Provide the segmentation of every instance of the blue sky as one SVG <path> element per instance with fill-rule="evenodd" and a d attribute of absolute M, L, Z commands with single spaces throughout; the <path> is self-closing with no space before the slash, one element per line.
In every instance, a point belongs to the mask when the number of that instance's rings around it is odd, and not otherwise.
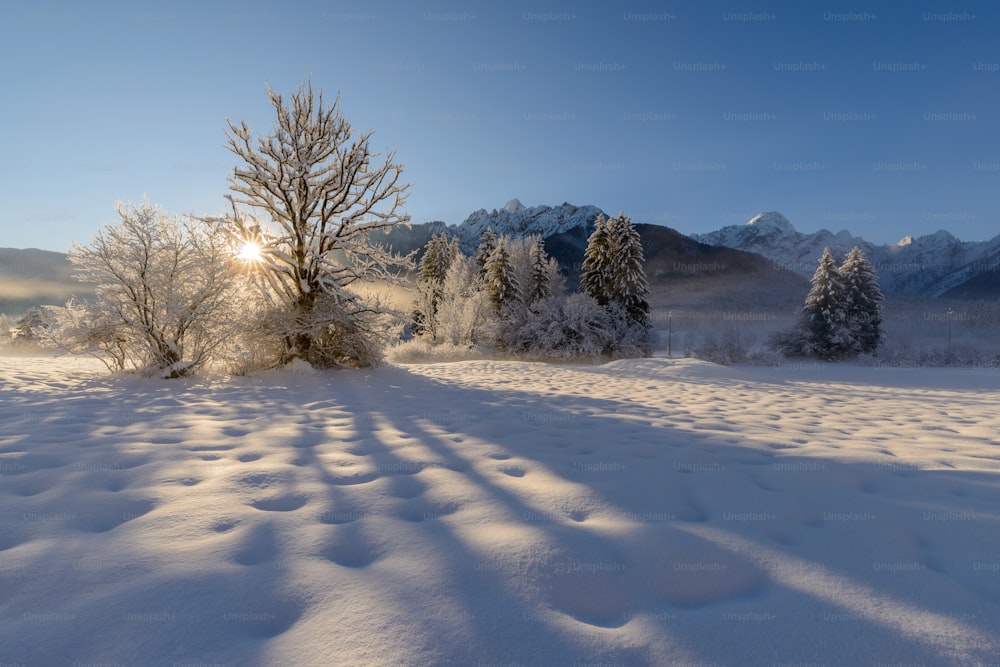
<path fill-rule="evenodd" d="M 945 229 L 966 240 L 987 239 L 1000 233 L 1000 42 L 1000 7 L 994 2 L 606 2 L 300 2 L 54 3 L 6 1 L 0 9 L 0 246 L 66 250 L 115 220 L 114 202 L 147 197 L 172 213 L 219 214 L 235 159 L 224 149 L 226 119 L 245 120 L 259 132 L 272 123 L 265 87 L 288 93 L 308 78 L 331 99 L 340 92 L 343 113 L 357 129 L 374 129 L 373 147 L 394 149 L 412 189 L 407 209 L 415 221 L 459 222 L 477 208 L 497 208 L 515 196 L 525 204 L 590 204 L 692 234 L 744 222 L 761 210 L 780 210 L 802 231 L 849 229 L 878 243 Z"/>

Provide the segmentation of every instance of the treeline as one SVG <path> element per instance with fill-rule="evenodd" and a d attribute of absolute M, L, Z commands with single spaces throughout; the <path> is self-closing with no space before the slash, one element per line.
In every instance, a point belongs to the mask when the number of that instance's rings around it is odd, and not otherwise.
<path fill-rule="evenodd" d="M 454 239 L 450 244 L 444 235 L 435 235 L 427 244 L 418 270 L 417 293 L 410 329 L 415 340 L 400 352 L 404 355 L 434 348 L 481 354 L 499 353 L 520 358 L 562 360 L 578 358 L 602 359 L 648 355 L 652 349 L 652 332 L 649 314 L 648 285 L 643 268 L 643 253 L 640 238 L 629 218 L 622 213 L 615 219 L 596 218 L 584 257 L 580 293 L 567 293 L 557 262 L 547 255 L 542 238 L 535 236 L 516 238 L 495 235 L 491 229 L 487 229 L 474 256 L 463 255 Z"/>

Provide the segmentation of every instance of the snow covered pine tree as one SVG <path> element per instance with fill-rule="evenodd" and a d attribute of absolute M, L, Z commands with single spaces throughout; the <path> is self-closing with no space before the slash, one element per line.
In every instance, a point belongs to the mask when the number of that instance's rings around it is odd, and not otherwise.
<path fill-rule="evenodd" d="M 526 291 L 526 304 L 529 305 L 543 299 L 553 296 L 552 283 L 558 274 L 553 265 L 553 260 L 547 255 L 543 238 L 538 235 L 530 245 L 529 254 L 531 270 L 530 275 L 530 281 Z"/>
<path fill-rule="evenodd" d="M 608 283 L 610 278 L 612 247 L 606 219 L 603 214 L 599 214 L 595 221 L 595 227 L 588 239 L 588 243 L 585 250 L 581 276 L 581 291 L 590 296 L 602 306 L 606 306 L 609 301 L 609 287 Z"/>
<path fill-rule="evenodd" d="M 498 240 L 491 227 L 487 227 L 481 236 L 480 243 L 477 248 L 474 259 L 479 269 L 479 275 L 482 279 L 485 275 L 487 260 L 494 250 L 497 244 Z"/>
<path fill-rule="evenodd" d="M 518 280 L 513 269 L 508 248 L 509 240 L 505 237 L 500 237 L 496 242 L 493 250 L 486 259 L 484 267 L 483 290 L 487 295 L 495 316 L 502 317 L 506 306 L 512 303 L 517 297 L 519 290 Z"/>
<path fill-rule="evenodd" d="M 652 326 L 649 320 L 648 283 L 643 267 L 644 260 L 641 239 L 630 220 L 623 212 L 618 217 L 606 220 L 602 214 L 595 221 L 595 229 L 589 238 L 582 268 L 581 289 L 609 311 L 616 334 L 609 352 L 630 356 L 650 354 L 652 339 Z"/>
<path fill-rule="evenodd" d="M 812 279 L 812 287 L 806 298 L 803 312 L 806 337 L 807 352 L 826 360 L 832 360 L 840 357 L 851 348 L 851 333 L 845 321 L 844 288 L 842 277 L 829 248 L 825 248 Z"/>
<path fill-rule="evenodd" d="M 236 207 L 242 205 L 266 215 L 277 233 L 262 238 L 261 286 L 284 310 L 278 332 L 284 348 L 279 364 L 299 358 L 319 366 L 368 365 L 378 360 L 380 327 L 389 311 L 378 303 L 364 298 L 351 286 L 358 282 L 402 283 L 400 271 L 412 268 L 412 258 L 392 253 L 373 239 L 374 232 L 387 232 L 393 225 L 409 223 L 409 216 L 400 212 L 409 186 L 400 182 L 402 165 L 393 164 L 394 152 L 388 152 L 382 165 L 373 163 L 378 154 L 370 150 L 371 130 L 353 136 L 351 124 L 340 114 L 339 97 L 328 107 L 309 85 L 299 87 L 287 104 L 280 94 L 267 90 L 277 118 L 269 135 L 255 139 L 246 123 L 229 123 L 227 147 L 246 164 L 235 169 L 230 179 L 233 216 L 228 221 L 249 238 L 257 222 Z"/>
<path fill-rule="evenodd" d="M 631 221 L 624 213 L 620 213 L 618 218 L 609 220 L 607 226 L 611 249 L 611 260 L 608 295 L 611 301 L 619 303 L 625 310 L 630 319 L 640 325 L 648 325 L 649 307 L 648 300 L 649 286 L 643 267 L 644 259 L 641 238 Z"/>
<path fill-rule="evenodd" d="M 844 293 L 843 302 L 845 321 L 849 329 L 852 341 L 852 351 L 869 354 L 873 353 L 880 345 L 884 337 L 882 326 L 882 305 L 884 298 L 874 269 L 859 247 L 855 246 L 850 252 L 839 270 L 842 280 Z"/>
<path fill-rule="evenodd" d="M 442 295 L 443 284 L 457 247 L 450 244 L 444 234 L 435 234 L 427 243 L 418 269 L 417 296 L 413 316 L 413 328 L 415 335 L 429 334 L 432 341 L 436 339 L 438 306 Z"/>

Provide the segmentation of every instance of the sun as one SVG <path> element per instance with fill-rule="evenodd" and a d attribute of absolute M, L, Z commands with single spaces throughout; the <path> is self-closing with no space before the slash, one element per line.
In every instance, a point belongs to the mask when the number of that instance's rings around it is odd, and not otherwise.
<path fill-rule="evenodd" d="M 237 256 L 244 261 L 260 261 L 262 258 L 262 248 L 258 243 L 251 241 L 246 241 L 240 248 Z"/>

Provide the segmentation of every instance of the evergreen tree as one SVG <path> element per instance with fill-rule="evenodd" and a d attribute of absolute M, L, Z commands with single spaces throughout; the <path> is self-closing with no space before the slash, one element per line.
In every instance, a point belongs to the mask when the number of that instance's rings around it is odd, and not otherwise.
<path fill-rule="evenodd" d="M 851 333 L 854 351 L 870 354 L 876 350 L 882 341 L 884 334 L 882 327 L 882 309 L 883 295 L 878 283 L 876 272 L 859 247 L 855 246 L 850 252 L 840 269 L 844 292 L 843 304 L 845 321 Z"/>
<path fill-rule="evenodd" d="M 600 214 L 595 222 L 595 229 L 589 238 L 584 257 L 581 289 L 603 306 L 613 302 L 625 308 L 630 317 L 638 322 L 648 319 L 649 306 L 647 300 L 649 289 L 643 266 L 644 259 L 641 239 L 630 220 L 623 212 L 618 217 L 607 220 Z"/>
<path fill-rule="evenodd" d="M 530 285 L 527 294 L 527 300 L 529 304 L 552 296 L 550 259 L 546 252 L 543 240 L 539 235 L 530 247 L 531 275 Z"/>
<path fill-rule="evenodd" d="M 480 278 L 484 278 L 486 271 L 486 265 L 489 258 L 495 249 L 497 245 L 498 240 L 491 227 L 488 227 L 483 233 L 475 255 L 475 261 L 479 268 L 479 274 Z"/>
<path fill-rule="evenodd" d="M 610 287 L 607 292 L 611 300 L 621 304 L 631 319 L 637 322 L 647 322 L 649 313 L 648 295 L 649 291 L 648 283 L 643 267 L 644 259 L 641 238 L 629 218 L 622 211 L 617 219 L 608 220 L 607 229 L 612 251 L 609 275 L 606 279 Z"/>
<path fill-rule="evenodd" d="M 630 220 L 623 212 L 616 218 L 606 220 L 602 214 L 598 216 L 585 253 L 581 285 L 583 291 L 608 310 L 615 337 L 606 353 L 630 356 L 636 353 L 648 353 L 651 349 L 652 324 L 649 320 L 648 284 L 643 267 L 644 260 L 641 239 Z"/>
<path fill-rule="evenodd" d="M 507 247 L 508 241 L 505 237 L 497 239 L 494 249 L 486 259 L 483 282 L 483 290 L 487 296 L 495 315 L 501 316 L 505 307 L 517 297 L 519 287 Z"/>
<path fill-rule="evenodd" d="M 606 306 L 609 301 L 608 284 L 612 253 L 611 240 L 604 215 L 600 213 L 594 223 L 594 230 L 588 238 L 588 244 L 584 254 L 581 277 L 581 291 L 590 296 L 602 306 Z"/>
<path fill-rule="evenodd" d="M 425 246 L 425 250 L 419 266 L 417 292 L 413 314 L 413 332 L 418 335 L 429 334 L 432 341 L 436 339 L 438 305 L 442 295 L 442 287 L 450 265 L 453 260 L 453 251 L 458 247 L 449 243 L 444 234 L 437 234 L 432 237 Z"/>
<path fill-rule="evenodd" d="M 845 323 L 844 290 L 843 279 L 830 251 L 827 247 L 820 259 L 812 280 L 812 286 L 803 307 L 804 325 L 809 351 L 824 359 L 831 360 L 839 357 L 851 348 L 851 334 Z"/>
<path fill-rule="evenodd" d="M 430 239 L 425 247 L 425 251 L 420 263 L 418 274 L 418 281 L 437 284 L 442 283 L 447 272 L 448 267 L 452 259 L 452 248 L 444 234 L 436 234 Z"/>

